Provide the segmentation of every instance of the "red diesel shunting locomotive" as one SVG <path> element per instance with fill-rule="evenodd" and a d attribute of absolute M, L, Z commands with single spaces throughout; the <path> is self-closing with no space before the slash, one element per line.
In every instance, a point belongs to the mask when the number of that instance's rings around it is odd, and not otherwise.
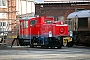
<path fill-rule="evenodd" d="M 30 47 L 39 46 L 41 46 L 43 48 L 52 47 L 56 47 L 61 48 L 63 45 L 63 37 L 65 37 L 69 36 L 70 33 L 68 31 L 68 25 L 63 23 L 62 21 L 60 22 L 55 23 L 55 22 L 54 18 L 44 16 L 40 16 L 38 17 L 24 18 L 21 19 L 20 22 L 19 39 L 19 44 L 22 46 L 30 45 Z"/>

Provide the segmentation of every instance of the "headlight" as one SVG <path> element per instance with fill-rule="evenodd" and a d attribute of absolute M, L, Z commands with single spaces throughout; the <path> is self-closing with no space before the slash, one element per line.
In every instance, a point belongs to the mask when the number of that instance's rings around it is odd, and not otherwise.
<path fill-rule="evenodd" d="M 70 36 L 72 37 L 73 35 L 73 31 L 69 31 Z"/>
<path fill-rule="evenodd" d="M 52 37 L 52 31 L 49 31 L 49 37 Z"/>

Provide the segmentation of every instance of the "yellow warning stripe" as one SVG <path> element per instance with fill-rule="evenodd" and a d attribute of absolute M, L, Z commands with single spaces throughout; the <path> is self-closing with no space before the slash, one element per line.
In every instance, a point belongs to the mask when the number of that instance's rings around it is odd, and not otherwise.
<path fill-rule="evenodd" d="M 17 38 L 17 35 L 13 35 L 11 36 L 6 36 L 6 38 Z M 0 38 L 3 38 L 5 36 L 0 36 Z"/>
<path fill-rule="evenodd" d="M 65 37 L 64 36 L 63 41 L 66 41 L 71 42 L 72 40 L 72 38 L 70 37 Z"/>
<path fill-rule="evenodd" d="M 14 36 L 7 36 L 7 38 L 17 38 L 17 35 L 12 35 Z"/>

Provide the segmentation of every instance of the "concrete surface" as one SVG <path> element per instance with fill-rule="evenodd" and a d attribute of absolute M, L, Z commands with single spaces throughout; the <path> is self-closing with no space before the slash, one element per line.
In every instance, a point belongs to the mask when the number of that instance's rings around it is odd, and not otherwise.
<path fill-rule="evenodd" d="M 64 47 L 61 48 L 63 49 L 55 49 L 57 48 L 53 49 L 47 49 L 35 48 L 23 47 L 17 46 L 13 46 L 12 49 L 9 45 L 9 47 L 0 48 L 0 60 L 90 60 L 90 47 L 79 46 L 75 46 L 70 48 Z"/>

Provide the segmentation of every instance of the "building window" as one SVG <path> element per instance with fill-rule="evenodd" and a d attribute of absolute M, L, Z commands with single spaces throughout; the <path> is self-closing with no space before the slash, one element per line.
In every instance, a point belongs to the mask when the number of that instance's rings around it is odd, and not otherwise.
<path fill-rule="evenodd" d="M 6 7 L 6 1 L 8 0 L 0 0 L 0 7 Z"/>
<path fill-rule="evenodd" d="M 7 23 L 7 21 L 0 21 L 0 31 L 6 31 Z"/>
<path fill-rule="evenodd" d="M 0 13 L 0 18 L 6 18 L 6 13 Z"/>
<path fill-rule="evenodd" d="M 0 22 L 0 26 L 6 26 L 6 22 Z"/>

